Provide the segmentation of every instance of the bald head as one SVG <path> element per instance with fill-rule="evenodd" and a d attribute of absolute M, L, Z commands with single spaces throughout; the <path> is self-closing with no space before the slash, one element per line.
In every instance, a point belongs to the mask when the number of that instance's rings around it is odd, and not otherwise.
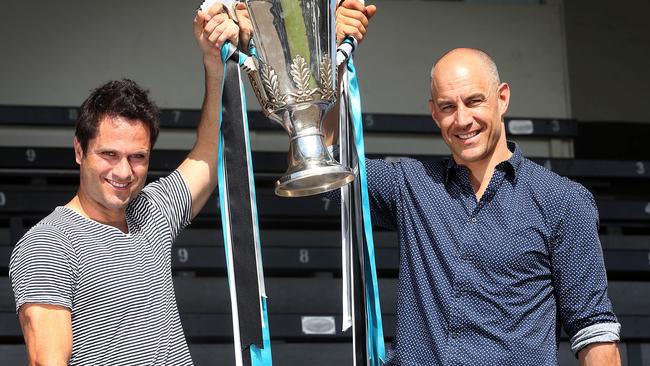
<path fill-rule="evenodd" d="M 432 88 L 441 75 L 454 71 L 472 70 L 488 77 L 490 83 L 495 87 L 500 84 L 500 80 L 498 70 L 496 65 L 492 58 L 485 52 L 481 50 L 472 48 L 456 48 L 446 53 L 435 62 L 431 70 Z"/>
<path fill-rule="evenodd" d="M 500 82 L 495 62 L 484 51 L 468 48 L 459 48 L 450 51 L 436 61 L 431 72 L 431 98 L 428 103 L 432 118 L 440 129 L 443 138 L 450 149 L 454 159 L 458 164 L 465 165 L 480 177 L 487 168 L 507 159 L 511 154 L 506 144 L 504 117 L 509 105 L 510 89 L 508 84 Z"/>

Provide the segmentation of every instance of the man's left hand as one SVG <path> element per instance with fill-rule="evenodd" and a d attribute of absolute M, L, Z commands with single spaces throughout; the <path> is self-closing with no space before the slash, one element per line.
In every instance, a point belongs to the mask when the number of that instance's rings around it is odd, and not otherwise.
<path fill-rule="evenodd" d="M 373 17 L 376 12 L 376 6 L 372 5 L 364 6 L 364 4 L 357 0 L 345 0 L 337 6 L 336 13 L 336 32 L 337 44 L 339 44 L 348 36 L 353 36 L 359 43 L 363 40 L 366 34 L 370 19 Z"/>
<path fill-rule="evenodd" d="M 215 3 L 206 11 L 198 10 L 193 23 L 193 32 L 198 45 L 202 52 L 206 69 L 210 69 L 221 70 L 223 66 L 221 60 L 221 48 L 226 41 L 230 41 L 234 45 L 238 45 L 239 35 L 239 26 L 229 17 L 223 4 L 219 3 Z"/>

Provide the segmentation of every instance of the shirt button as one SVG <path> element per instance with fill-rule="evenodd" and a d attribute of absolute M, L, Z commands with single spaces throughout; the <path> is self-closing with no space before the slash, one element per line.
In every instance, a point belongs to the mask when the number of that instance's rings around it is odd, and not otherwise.
<path fill-rule="evenodd" d="M 470 220 L 471 223 L 475 223 L 477 222 L 477 218 L 476 217 L 472 217 Z"/>

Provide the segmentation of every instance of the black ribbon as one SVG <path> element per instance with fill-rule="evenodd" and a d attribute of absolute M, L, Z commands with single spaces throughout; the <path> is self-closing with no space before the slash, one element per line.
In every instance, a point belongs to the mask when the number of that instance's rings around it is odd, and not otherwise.
<path fill-rule="evenodd" d="M 260 288 L 258 278 L 257 258 L 253 217 L 255 213 L 252 206 L 253 202 L 249 185 L 249 156 L 246 144 L 246 134 L 242 99 L 240 70 L 237 62 L 229 59 L 225 68 L 224 83 L 222 91 L 222 132 L 223 154 L 227 200 L 227 209 L 230 220 L 230 235 L 232 246 L 234 280 L 237 297 L 238 318 L 242 357 L 245 365 L 251 365 L 250 345 L 254 345 L 263 349 L 262 324 L 262 317 L 260 305 Z"/>

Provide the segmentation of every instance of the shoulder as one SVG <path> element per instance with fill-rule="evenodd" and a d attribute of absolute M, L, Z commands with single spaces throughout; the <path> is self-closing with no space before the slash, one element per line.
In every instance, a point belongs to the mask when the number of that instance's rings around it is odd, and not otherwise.
<path fill-rule="evenodd" d="M 591 192 L 581 184 L 558 174 L 528 159 L 524 158 L 521 171 L 521 176 L 517 179 L 523 179 L 524 183 L 527 188 L 527 193 L 531 195 L 536 203 L 546 208 L 548 212 L 552 213 L 556 223 L 564 217 L 568 211 L 582 211 L 597 214 L 594 198 Z"/>
<path fill-rule="evenodd" d="M 147 184 L 142 190 L 135 200 L 133 200 L 129 205 L 129 209 L 137 211 L 142 210 L 151 203 L 153 203 L 158 206 L 168 204 L 170 200 L 173 201 L 181 200 L 190 196 L 189 190 L 185 181 L 179 171 L 175 170 L 167 176 L 161 177 Z"/>
<path fill-rule="evenodd" d="M 162 194 L 165 195 L 172 195 L 181 194 L 189 191 L 186 183 L 179 171 L 175 170 L 173 172 L 166 176 L 157 179 L 147 184 L 142 190 L 138 198 L 143 197 L 151 198 Z"/>
<path fill-rule="evenodd" d="M 9 265 L 11 274 L 14 275 L 23 268 L 31 268 L 35 265 L 50 265 L 54 262 L 59 261 L 68 261 L 76 256 L 75 251 L 69 233 L 70 230 L 76 230 L 77 225 L 69 222 L 62 211 L 67 209 L 62 208 L 58 208 L 31 228 L 30 228 L 16 244 L 12 252 Z"/>
<path fill-rule="evenodd" d="M 589 194 L 589 192 L 583 185 L 568 178 L 560 175 L 533 161 L 523 157 L 524 172 L 530 176 L 533 180 L 539 184 L 544 184 L 557 188 L 562 188 L 567 191 L 575 191 L 584 194 Z"/>
<path fill-rule="evenodd" d="M 448 169 L 449 159 L 427 159 L 403 158 L 398 162 L 402 173 L 404 182 L 412 189 L 418 190 L 423 189 L 436 191 L 443 188 Z"/>
<path fill-rule="evenodd" d="M 57 248 L 65 247 L 71 245 L 69 231 L 73 230 L 77 230 L 78 226 L 65 212 L 66 208 L 59 207 L 50 214 L 44 218 L 26 232 L 20 240 L 16 244 L 14 252 L 24 248 L 30 247 L 45 246 L 51 250 Z"/>
<path fill-rule="evenodd" d="M 46 239 L 51 238 L 51 239 L 68 241 L 68 235 L 65 233 L 70 230 L 75 230 L 78 226 L 70 216 L 67 211 L 71 209 L 63 207 L 57 207 L 53 212 L 41 220 L 27 231 L 24 236 L 20 239 L 19 243 L 41 238 Z"/>
<path fill-rule="evenodd" d="M 426 159 L 408 158 L 404 158 L 386 159 L 374 161 L 374 168 L 372 164 L 368 164 L 369 184 L 370 187 L 391 197 L 398 202 L 414 199 L 418 200 L 431 195 L 444 194 L 444 186 L 448 161 L 443 159 Z"/>
<path fill-rule="evenodd" d="M 582 185 L 566 177 L 560 175 L 538 164 L 527 158 L 523 158 L 522 163 L 522 167 L 520 171 L 518 179 L 522 179 L 524 184 L 529 187 L 534 192 L 548 196 L 551 198 L 563 199 L 567 194 L 572 194 L 576 192 L 589 193 Z"/>
<path fill-rule="evenodd" d="M 386 159 L 368 159 L 368 167 L 379 168 L 392 169 L 400 173 L 408 175 L 412 174 L 443 175 L 446 170 L 447 164 L 447 159 L 419 159 L 406 157 L 396 158 L 387 157 Z"/>

